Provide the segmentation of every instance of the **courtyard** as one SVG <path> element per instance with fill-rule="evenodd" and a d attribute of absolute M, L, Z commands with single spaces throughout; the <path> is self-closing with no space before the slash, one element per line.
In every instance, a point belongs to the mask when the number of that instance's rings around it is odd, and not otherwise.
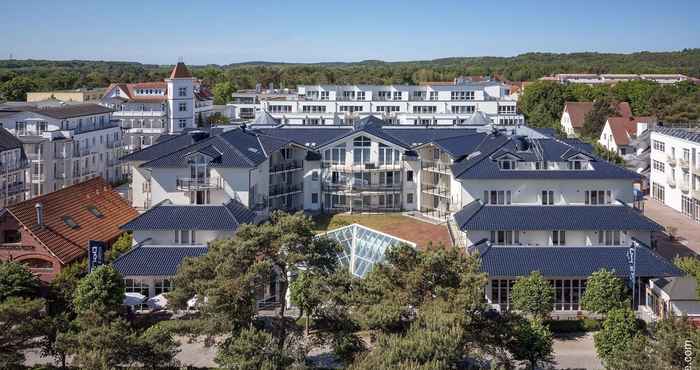
<path fill-rule="evenodd" d="M 697 256 L 700 252 L 700 225 L 681 213 L 652 199 L 646 198 L 644 208 L 644 215 L 650 218 L 666 228 L 666 233 L 660 232 L 654 234 L 657 241 L 657 252 L 666 258 L 671 259 L 680 256 Z M 674 238 L 669 238 L 668 230 L 675 227 Z"/>

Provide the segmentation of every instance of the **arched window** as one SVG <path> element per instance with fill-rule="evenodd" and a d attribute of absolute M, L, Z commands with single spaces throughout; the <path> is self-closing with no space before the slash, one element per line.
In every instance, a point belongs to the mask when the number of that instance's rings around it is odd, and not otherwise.
<path fill-rule="evenodd" d="M 53 263 L 50 261 L 45 260 L 37 258 L 29 258 L 31 259 L 27 259 L 20 261 L 23 264 L 27 267 L 31 269 L 37 269 L 52 270 L 53 268 Z"/>
<path fill-rule="evenodd" d="M 354 145 L 353 154 L 353 163 L 358 164 L 362 164 L 370 162 L 370 151 L 371 141 L 368 137 L 360 136 L 353 140 L 353 147 Z"/>

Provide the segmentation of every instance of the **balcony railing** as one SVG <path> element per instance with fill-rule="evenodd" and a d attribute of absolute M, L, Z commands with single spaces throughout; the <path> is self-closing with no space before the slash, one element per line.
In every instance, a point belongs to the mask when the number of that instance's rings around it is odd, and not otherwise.
<path fill-rule="evenodd" d="M 122 163 L 120 159 L 118 158 L 114 158 L 112 159 L 108 159 L 106 162 L 106 164 L 108 167 L 120 165 Z"/>
<path fill-rule="evenodd" d="M 396 171 L 400 170 L 404 167 L 401 162 L 395 163 L 377 163 L 373 162 L 361 163 L 355 163 L 347 165 L 344 163 L 340 164 L 328 161 L 322 161 L 322 168 L 329 168 L 335 171 L 344 172 L 354 172 L 377 171 Z"/>
<path fill-rule="evenodd" d="M 688 168 L 689 170 L 689 161 L 681 158 L 679 158 L 677 162 L 680 167 L 687 170 Z"/>
<path fill-rule="evenodd" d="M 448 164 L 444 162 L 438 161 L 423 161 L 422 164 L 422 169 L 427 171 L 443 173 L 447 174 L 451 174 L 451 165 Z"/>
<path fill-rule="evenodd" d="M 75 150 L 73 152 L 73 156 L 76 157 L 84 157 L 93 154 L 93 151 L 89 148 L 75 148 Z"/>
<path fill-rule="evenodd" d="M 668 155 L 667 158 L 667 162 L 669 166 L 674 167 L 676 166 L 676 161 L 677 161 L 675 157 L 670 155 Z"/>
<path fill-rule="evenodd" d="M 32 161 L 36 161 L 44 159 L 42 158 L 43 154 L 41 153 L 26 153 L 28 159 Z"/>
<path fill-rule="evenodd" d="M 119 141 L 107 141 L 106 144 L 106 146 L 108 149 L 112 149 L 123 146 L 121 145 L 123 144 Z"/>
<path fill-rule="evenodd" d="M 449 198 L 451 197 L 451 193 L 449 187 L 445 186 L 436 185 L 432 184 L 427 184 L 425 183 L 421 185 L 421 189 L 423 192 L 438 196 Z"/>
<path fill-rule="evenodd" d="M 689 183 L 684 181 L 680 181 L 678 184 L 679 189 L 683 192 L 688 193 L 690 189 L 690 185 Z"/>
<path fill-rule="evenodd" d="M 675 178 L 669 176 L 668 178 L 667 176 L 667 184 L 671 187 L 676 187 L 676 182 Z"/>
<path fill-rule="evenodd" d="M 15 182 L 13 183 L 5 183 L 0 190 L 1 191 L 3 195 L 13 195 L 15 194 L 24 192 L 28 190 L 27 185 L 23 182 Z"/>
<path fill-rule="evenodd" d="M 45 179 L 45 175 L 43 174 L 31 174 L 30 177 L 31 177 L 31 181 L 36 182 L 43 182 Z"/>
<path fill-rule="evenodd" d="M 302 161 L 295 160 L 291 161 L 287 161 L 280 163 L 274 165 L 270 167 L 270 174 L 273 174 L 286 172 L 299 170 L 303 168 L 303 164 Z"/>
<path fill-rule="evenodd" d="M 16 160 L 16 161 L 4 164 L 0 164 L 0 173 L 7 173 L 15 171 L 24 169 L 28 167 L 28 161 L 22 160 Z"/>
<path fill-rule="evenodd" d="M 285 195 L 302 191 L 302 184 L 293 184 L 289 185 L 285 184 L 278 184 L 270 186 L 269 195 L 271 197 L 276 197 Z"/>
<path fill-rule="evenodd" d="M 68 177 L 67 173 L 63 172 L 55 172 L 54 175 L 54 179 L 59 180 L 63 180 L 67 178 L 69 178 Z"/>
<path fill-rule="evenodd" d="M 57 159 L 66 159 L 71 157 L 71 152 L 67 151 L 55 151 L 54 154 L 54 158 Z"/>
<path fill-rule="evenodd" d="M 223 179 L 220 177 L 203 177 L 195 178 L 183 177 L 176 179 L 176 188 L 181 191 L 192 191 L 212 189 L 223 189 Z"/>
<path fill-rule="evenodd" d="M 696 190 L 695 189 L 692 193 L 692 197 L 697 200 L 700 200 L 700 189 Z"/>
<path fill-rule="evenodd" d="M 431 217 L 435 219 L 446 220 L 450 217 L 451 217 L 451 212 L 446 211 L 441 209 L 437 209 L 424 207 L 425 208 L 421 208 L 421 213 L 426 216 Z"/>

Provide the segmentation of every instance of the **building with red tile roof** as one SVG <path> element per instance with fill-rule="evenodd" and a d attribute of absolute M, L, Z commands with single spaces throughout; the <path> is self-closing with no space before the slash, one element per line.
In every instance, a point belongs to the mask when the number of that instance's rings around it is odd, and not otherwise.
<path fill-rule="evenodd" d="M 593 106 L 593 102 L 566 102 L 565 104 L 560 123 L 563 131 L 570 136 L 574 136 L 580 133 L 580 131 L 583 127 L 586 114 L 592 110 Z M 619 117 L 627 117 L 632 115 L 630 105 L 626 102 L 619 102 L 615 108 Z"/>
<path fill-rule="evenodd" d="M 86 256 L 89 240 L 97 240 L 111 245 L 122 233 L 120 226 L 136 217 L 139 213 L 133 208 L 100 176 L 42 196 L 18 203 L 2 210 L 0 217 L 0 230 L 2 237 L 0 245 L 0 260 L 11 260 L 23 262 L 44 281 L 50 281 L 67 265 Z"/>

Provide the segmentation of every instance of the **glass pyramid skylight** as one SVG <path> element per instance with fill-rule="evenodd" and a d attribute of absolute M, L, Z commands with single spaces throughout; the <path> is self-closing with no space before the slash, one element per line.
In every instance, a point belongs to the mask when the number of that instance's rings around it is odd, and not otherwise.
<path fill-rule="evenodd" d="M 415 248 L 416 244 L 366 227 L 358 224 L 353 224 L 326 232 L 325 236 L 340 243 L 343 249 L 338 256 L 341 265 L 348 267 L 351 273 L 356 276 L 362 278 L 373 268 L 374 264 L 384 261 L 384 252 L 390 246 L 397 245 L 403 243 L 407 244 Z"/>

